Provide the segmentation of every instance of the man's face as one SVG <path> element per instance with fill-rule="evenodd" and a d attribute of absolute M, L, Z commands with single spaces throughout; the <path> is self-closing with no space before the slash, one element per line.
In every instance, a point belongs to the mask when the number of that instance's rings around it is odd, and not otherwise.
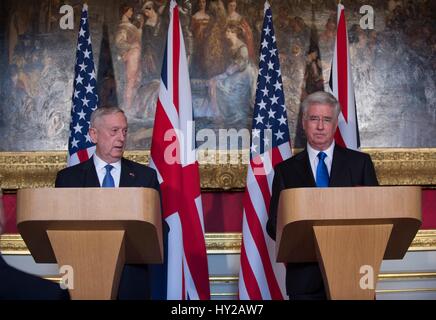
<path fill-rule="evenodd" d="M 337 127 L 338 123 L 337 118 L 334 114 L 334 108 L 328 105 L 324 104 L 315 104 L 308 107 L 307 113 L 303 117 L 303 128 L 306 134 L 307 140 L 311 147 L 319 151 L 327 149 L 333 141 L 334 137 Z"/>
<path fill-rule="evenodd" d="M 237 5 L 236 1 L 232 1 L 228 3 L 228 12 L 231 13 L 235 12 L 236 10 Z"/>
<path fill-rule="evenodd" d="M 124 151 L 128 127 L 126 118 L 124 114 L 120 112 L 117 113 L 103 116 L 95 120 L 94 128 L 90 128 L 89 133 L 92 140 L 96 145 L 96 153 L 101 159 L 108 163 L 114 163 L 121 159 Z"/>

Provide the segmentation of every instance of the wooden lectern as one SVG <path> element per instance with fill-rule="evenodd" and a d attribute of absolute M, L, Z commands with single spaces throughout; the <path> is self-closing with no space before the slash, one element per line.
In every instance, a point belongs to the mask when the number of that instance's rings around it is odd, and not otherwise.
<path fill-rule="evenodd" d="M 17 222 L 18 230 L 37 263 L 56 263 L 60 266 L 72 266 L 73 277 L 68 284 L 73 284 L 74 289 L 69 289 L 72 299 L 114 299 L 117 295 L 121 272 L 125 263 L 133 264 L 162 263 L 163 259 L 162 230 L 160 202 L 159 194 L 155 189 L 143 188 L 48 188 L 44 189 L 20 189 L 17 195 Z"/>
<path fill-rule="evenodd" d="M 327 296 L 331 299 L 374 299 L 376 283 L 382 259 L 403 259 L 421 224 L 421 187 L 349 187 L 347 188 L 309 188 L 287 189 L 281 192 L 278 209 L 276 246 L 278 262 L 318 262 L 323 275 Z"/>

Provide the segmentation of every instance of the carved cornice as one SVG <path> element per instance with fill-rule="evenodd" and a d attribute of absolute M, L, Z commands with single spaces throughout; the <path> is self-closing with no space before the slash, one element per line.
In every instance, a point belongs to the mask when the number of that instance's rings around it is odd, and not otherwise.
<path fill-rule="evenodd" d="M 11 255 L 29 255 L 30 251 L 28 250 L 26 245 L 21 236 L 22 235 L 16 234 L 7 234 L 5 235 L 1 235 L 0 238 L 0 251 L 2 254 Z"/>
<path fill-rule="evenodd" d="M 207 233 L 205 234 L 207 253 L 210 254 L 239 254 L 240 252 L 242 236 L 241 233 Z M 9 234 L 0 236 L 0 251 L 4 254 L 25 255 L 30 254 L 24 242 L 19 234 Z M 436 251 L 436 230 L 420 230 L 418 232 L 409 248 L 409 251 Z"/>
<path fill-rule="evenodd" d="M 420 230 L 414 239 L 411 246 L 410 245 L 409 251 L 423 251 L 436 250 L 436 230 Z"/>
<path fill-rule="evenodd" d="M 363 151 L 369 153 L 373 159 L 378 178 L 381 185 L 413 185 L 436 186 L 436 149 L 431 148 L 411 149 L 403 149 L 363 149 Z M 66 151 L 48 151 L 46 152 L 0 152 L 0 174 L 1 188 L 6 189 L 48 187 L 53 186 L 57 171 L 66 166 Z M 228 190 L 241 190 L 245 188 L 246 172 L 248 160 L 248 150 L 241 151 L 234 151 L 229 152 L 221 151 L 211 152 L 203 151 L 199 153 L 201 185 L 203 190 L 219 191 Z M 149 151 L 129 151 L 124 155 L 130 159 L 147 165 L 149 158 Z M 300 151 L 294 149 L 294 153 Z"/>

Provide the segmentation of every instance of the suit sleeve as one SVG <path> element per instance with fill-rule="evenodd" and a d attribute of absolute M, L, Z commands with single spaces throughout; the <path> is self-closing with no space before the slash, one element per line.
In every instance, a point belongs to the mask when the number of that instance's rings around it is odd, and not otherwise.
<path fill-rule="evenodd" d="M 152 174 L 153 172 L 152 177 L 152 188 L 154 188 L 159 191 L 160 194 L 160 185 L 157 177 L 157 173 L 156 170 L 153 169 Z"/>
<path fill-rule="evenodd" d="M 57 173 L 55 183 L 55 188 L 63 188 L 68 187 L 64 172 L 62 170 Z"/>
<path fill-rule="evenodd" d="M 280 192 L 284 189 L 284 185 L 282 176 L 280 168 L 276 167 L 273 181 L 271 201 L 270 200 L 269 216 L 266 228 L 268 233 L 271 238 L 275 240 L 276 238 L 277 213 L 280 194 Z"/>
<path fill-rule="evenodd" d="M 364 185 L 367 186 L 377 186 L 379 185 L 374 166 L 372 161 L 370 155 L 366 154 L 366 156 L 364 164 Z"/>

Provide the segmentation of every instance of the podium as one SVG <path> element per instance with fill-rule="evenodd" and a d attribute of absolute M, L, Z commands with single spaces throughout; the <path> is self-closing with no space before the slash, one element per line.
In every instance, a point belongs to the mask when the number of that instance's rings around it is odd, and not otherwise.
<path fill-rule="evenodd" d="M 308 188 L 286 189 L 281 192 L 278 209 L 276 247 L 277 261 L 293 263 L 308 262 L 318 262 L 322 273 L 328 299 L 375 299 L 375 288 L 382 260 L 387 259 L 403 259 L 421 224 L 421 187 L 348 187 L 346 188 Z"/>
<path fill-rule="evenodd" d="M 20 189 L 17 194 L 17 228 L 37 263 L 58 263 L 59 267 L 65 267 L 68 287 L 72 299 L 116 299 L 120 278 L 124 264 L 163 263 L 162 225 L 159 193 L 155 189 L 147 188 L 46 188 L 44 189 Z"/>

